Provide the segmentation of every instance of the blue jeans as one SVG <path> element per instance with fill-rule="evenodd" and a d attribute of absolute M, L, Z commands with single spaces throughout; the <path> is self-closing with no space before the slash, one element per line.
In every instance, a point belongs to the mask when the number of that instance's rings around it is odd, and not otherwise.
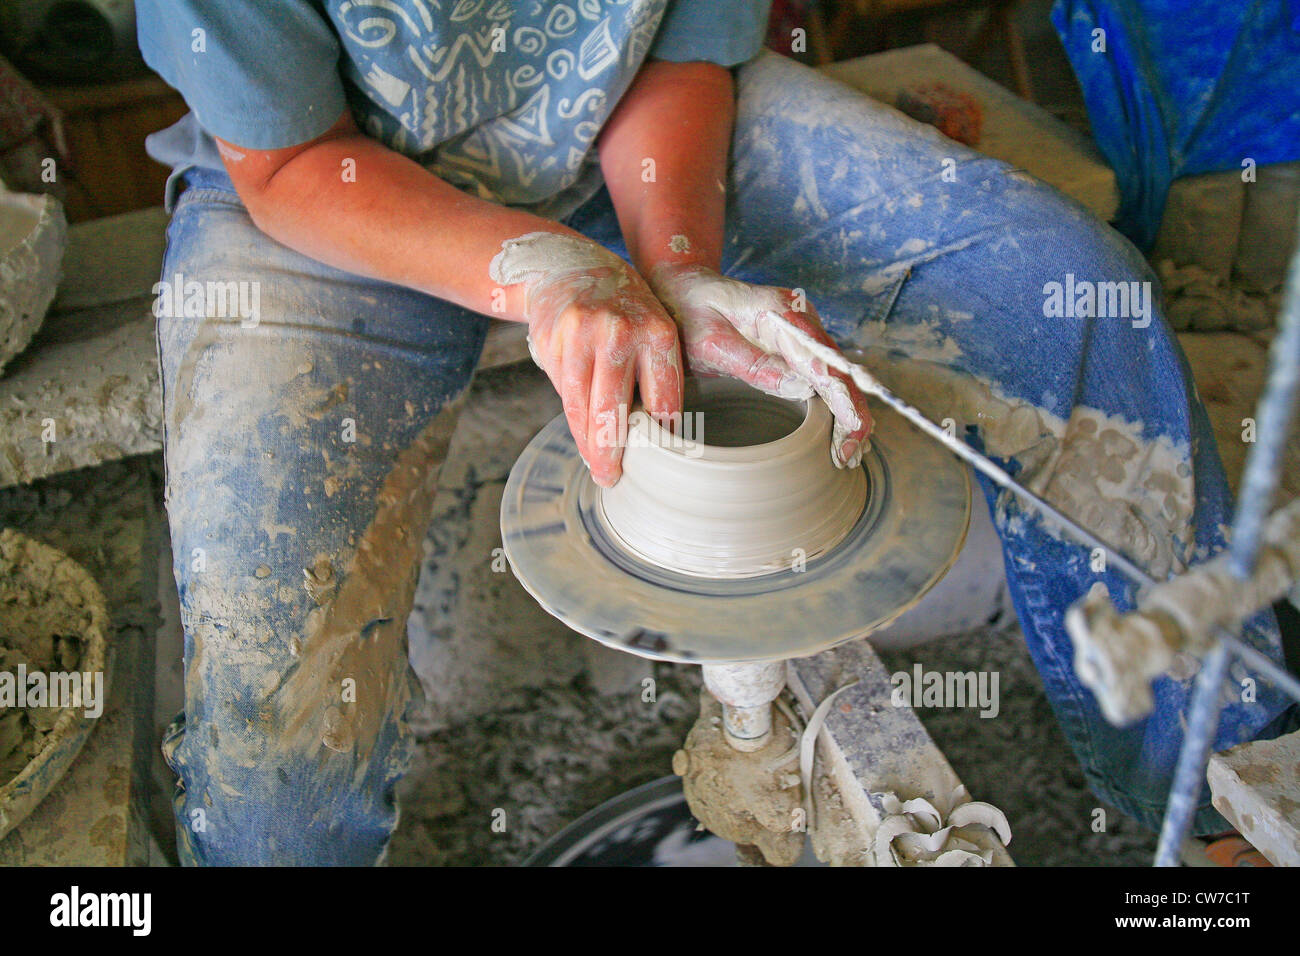
<path fill-rule="evenodd" d="M 486 319 L 430 296 L 332 269 L 281 246 L 256 229 L 224 173 L 194 169 L 184 174 L 169 226 L 163 281 L 256 283 L 258 313 L 174 308 L 157 321 L 163 385 L 168 506 L 185 635 L 185 711 L 163 745 L 179 780 L 176 809 L 183 861 L 210 864 L 358 864 L 378 861 L 396 822 L 394 788 L 412 756 L 412 734 L 404 717 L 421 692 L 407 664 L 405 628 L 438 471 L 486 332 Z M 1218 550 L 1231 503 L 1211 434 L 1176 342 L 1160 317 L 1141 330 L 1125 319 L 1043 319 L 1044 284 L 1072 273 L 1081 280 L 1154 280 L 1130 244 L 1059 193 L 792 62 L 766 54 L 742 69 L 730 176 L 725 272 L 746 281 L 802 287 L 841 343 L 860 342 L 864 322 L 886 330 L 885 342 L 944 341 L 949 364 L 988 379 L 1002 392 L 1067 420 L 1076 405 L 1119 416 L 1182 450 L 1196 487 L 1193 548 Z M 1098 794 L 1153 827 L 1160 818 L 1176 755 L 1190 682 L 1161 679 L 1156 713 L 1134 727 L 1113 729 L 1073 673 L 1063 609 L 1100 578 L 1124 601 L 1123 579 L 1091 571 L 1087 552 L 1052 535 L 984 485 L 1003 543 L 1010 586 L 1034 660 L 1065 732 Z M 1286 703 L 1261 682 L 1258 702 L 1228 705 L 1217 743 L 1220 748 L 1273 731 Z M 569 224 L 625 256 L 614 211 L 603 191 L 570 218 Z M 1271 619 L 1258 637 L 1262 649 L 1281 658 Z M 1206 803 L 1197 824 L 1204 829 L 1223 825 Z"/>

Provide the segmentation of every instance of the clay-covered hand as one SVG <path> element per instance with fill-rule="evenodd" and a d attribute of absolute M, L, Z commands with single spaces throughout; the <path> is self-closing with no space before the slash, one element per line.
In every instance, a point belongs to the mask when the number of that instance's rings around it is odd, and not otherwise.
<path fill-rule="evenodd" d="M 528 343 L 535 362 L 546 372 L 560 396 L 570 432 L 597 485 L 611 487 L 621 475 L 622 429 L 637 385 L 643 407 L 661 422 L 681 412 L 683 375 L 677 326 L 642 278 L 626 262 L 593 241 L 565 234 L 537 232 L 506 241 L 489 267 L 492 279 L 504 285 L 523 284 L 523 310 L 529 326 Z"/>
<path fill-rule="evenodd" d="M 757 286 L 728 278 L 699 265 L 662 264 L 651 273 L 651 286 L 676 319 L 680 327 L 686 362 L 693 374 L 731 375 L 767 393 L 797 400 L 819 394 L 834 415 L 831 455 L 837 467 L 857 467 L 872 424 L 865 395 L 841 372 L 829 370 L 825 362 L 810 355 L 804 343 L 808 337 L 827 347 L 837 347 L 823 329 L 814 307 L 791 290 L 768 286 Z"/>

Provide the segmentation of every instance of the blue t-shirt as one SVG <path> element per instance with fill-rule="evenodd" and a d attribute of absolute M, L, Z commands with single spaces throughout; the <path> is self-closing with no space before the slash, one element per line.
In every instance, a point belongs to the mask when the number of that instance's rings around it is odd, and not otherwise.
<path fill-rule="evenodd" d="M 177 124 L 147 138 L 149 155 L 179 170 L 194 166 L 222 169 L 212 136 L 249 149 L 273 149 L 303 143 L 325 132 L 348 107 L 364 131 L 462 190 L 559 219 L 590 197 L 602 183 L 592 143 L 647 56 L 670 61 L 706 61 L 730 67 L 756 56 L 764 37 L 770 0 L 437 0 L 136 0 L 140 48 L 148 64 L 184 96 L 192 112 Z"/>

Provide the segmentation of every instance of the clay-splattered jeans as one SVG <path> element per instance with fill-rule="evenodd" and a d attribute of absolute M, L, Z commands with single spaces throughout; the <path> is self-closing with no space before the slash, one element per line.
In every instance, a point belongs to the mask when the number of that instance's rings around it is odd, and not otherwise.
<path fill-rule="evenodd" d="M 223 174 L 191 169 L 173 211 L 162 280 L 183 286 L 157 327 L 164 395 L 168 504 L 185 633 L 185 714 L 164 745 L 179 782 L 176 809 L 183 859 L 201 863 L 368 863 L 379 859 L 396 820 L 393 789 L 407 764 L 412 742 L 403 714 L 419 692 L 406 663 L 405 627 L 438 468 L 485 333 L 485 320 L 428 296 L 340 272 L 300 256 L 258 232 Z M 739 107 L 730 178 L 725 270 L 739 279 L 803 287 L 841 343 L 863 347 L 882 373 L 896 363 L 895 386 L 937 417 L 966 422 L 970 410 L 926 372 L 949 367 L 979 374 L 1007 401 L 1069 426 L 1046 461 L 1040 443 L 1009 460 L 1050 478 L 1053 466 L 1092 449 L 1120 470 L 1100 482 L 1124 512 L 1139 515 L 1155 555 L 1203 556 L 1221 546 L 1230 500 L 1210 431 L 1173 338 L 1161 319 L 1044 317 L 1046 283 L 1154 281 L 1142 258 L 1117 235 L 1054 191 L 799 66 L 766 54 L 739 71 Z M 1011 589 L 1035 661 L 1062 726 L 1097 793 L 1152 826 L 1162 811 L 1188 697 L 1187 681 L 1161 680 L 1156 713 L 1133 728 L 1112 729 L 1073 673 L 1062 611 L 1098 579 L 1124 601 L 1124 582 L 1011 506 L 996 509 Z M 1284 704 L 1261 683 L 1257 701 L 1227 707 L 1219 747 L 1273 731 Z M 1164 540 L 1152 476 L 1171 454 L 1187 493 L 1161 485 L 1170 515 L 1193 511 L 1186 540 Z M 625 254 L 609 199 L 603 192 L 569 219 L 574 227 Z M 187 283 L 230 283 L 223 303 L 209 294 L 187 311 Z M 1208 805 L 1197 822 L 1203 829 L 1222 825 Z M 1158 462 L 1132 436 L 1163 444 Z M 1271 621 L 1260 646 L 1279 657 Z M 1113 437 L 1094 433 L 1101 412 Z"/>
<path fill-rule="evenodd" d="M 210 864 L 367 864 L 379 859 L 396 821 L 394 787 L 409 762 L 412 739 L 403 714 L 420 688 L 407 663 L 405 630 L 439 469 L 486 332 L 487 320 L 419 293 L 339 272 L 297 254 L 259 233 L 224 175 L 192 169 L 173 210 L 162 279 L 183 291 L 157 323 L 163 385 L 168 509 L 185 635 L 185 717 L 170 732 L 163 748 L 180 781 L 175 803 L 182 860 Z M 193 315 L 184 308 L 190 283 L 205 284 Z M 224 302 L 205 290 L 208 283 L 233 283 Z"/>

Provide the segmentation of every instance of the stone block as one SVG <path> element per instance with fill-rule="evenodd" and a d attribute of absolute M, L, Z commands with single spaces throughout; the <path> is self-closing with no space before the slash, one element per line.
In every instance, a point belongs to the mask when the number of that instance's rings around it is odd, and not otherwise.
<path fill-rule="evenodd" d="M 1211 757 L 1207 772 L 1214 806 L 1248 841 L 1276 866 L 1300 866 L 1300 731 L 1276 739 L 1246 743 Z"/>
<path fill-rule="evenodd" d="M 1213 276 L 1226 280 L 1230 277 L 1236 256 L 1246 194 L 1239 170 L 1184 177 L 1176 180 L 1171 185 L 1157 238 L 1150 255 L 1152 262 L 1172 261 L 1176 266 L 1194 265 Z"/>
<path fill-rule="evenodd" d="M 937 82 L 980 103 L 983 116 L 977 151 L 993 158 L 1003 160 L 1060 189 L 1107 222 L 1113 218 L 1118 208 L 1119 195 L 1114 174 L 1094 143 L 1041 108 L 1027 102 L 936 45 L 922 44 L 826 65 L 820 71 L 892 107 L 905 89 Z"/>

